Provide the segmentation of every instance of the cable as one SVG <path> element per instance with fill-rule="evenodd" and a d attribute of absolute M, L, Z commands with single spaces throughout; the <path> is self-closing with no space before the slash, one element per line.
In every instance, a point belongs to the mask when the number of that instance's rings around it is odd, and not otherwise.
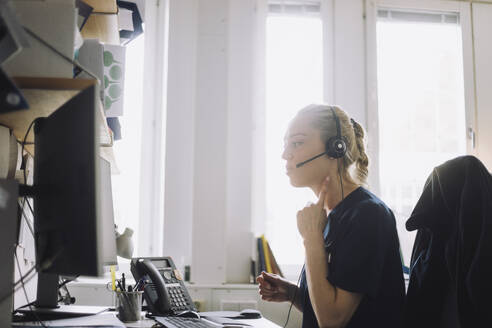
<path fill-rule="evenodd" d="M 37 266 L 33 266 L 22 276 L 20 278 L 17 282 L 15 282 L 13 286 L 14 288 L 13 292 L 8 293 L 0 299 L 0 303 L 5 299 L 10 296 L 18 290 L 17 286 L 21 283 L 24 284 L 24 279 L 26 279 L 31 273 L 37 269 Z M 26 221 L 31 232 L 34 235 L 33 227 L 31 225 L 24 212 L 24 204 L 27 202 L 32 214 L 34 215 L 34 213 L 27 197 L 24 197 L 23 201 L 22 210 L 22 215 Z M 34 119 L 30 124 L 25 135 L 23 139 L 21 151 L 21 156 L 23 155 L 27 137 L 35 121 Z M 23 171 L 24 179 L 24 184 L 27 184 L 26 169 L 27 163 L 24 163 Z M 28 282 L 36 275 L 31 275 L 27 281 Z M 14 254 L 17 261 L 16 253 Z M 19 267 L 19 275 L 21 273 Z"/>
<path fill-rule="evenodd" d="M 16 288 L 17 285 L 21 283 L 21 281 L 24 281 L 24 283 L 28 283 L 33 278 L 37 275 L 35 274 L 30 275 L 36 268 L 35 266 L 33 267 L 13 285 L 13 290 L 8 292 L 3 296 L 0 299 L 0 303 L 1 303 L 6 299 L 12 295 L 19 289 L 22 287 L 20 287 Z M 29 278 L 26 277 L 30 274 Z"/>
<path fill-rule="evenodd" d="M 22 282 L 27 283 L 34 277 L 36 276 L 35 271 L 36 267 L 35 265 L 34 267 L 30 268 L 25 274 L 21 276 L 19 280 L 13 284 L 13 291 L 8 293 L 0 299 L 0 303 L 2 303 L 5 299 L 9 297 L 19 290 L 22 287 L 15 287 L 18 285 Z M 19 245 L 20 244 L 15 244 L 15 248 L 16 250 Z M 16 253 L 13 254 L 16 256 Z M 20 275 L 20 270 L 19 273 Z"/>
<path fill-rule="evenodd" d="M 27 301 L 29 305 L 29 309 L 34 316 L 41 325 L 43 327 L 47 328 L 39 317 L 36 312 L 32 310 L 32 306 L 29 301 L 28 297 L 22 277 L 21 272 L 21 270 L 18 258 L 16 252 L 14 255 L 15 257 L 18 269 L 21 276 L 22 286 L 26 300 Z"/>
<path fill-rule="evenodd" d="M 73 304 L 75 301 L 75 297 L 72 297 L 66 285 L 71 282 L 78 278 L 81 275 L 76 275 L 76 276 L 70 279 L 66 279 L 61 283 L 59 284 L 58 289 L 58 293 L 60 297 L 59 302 L 63 301 L 65 305 Z M 64 297 L 61 292 L 62 289 L 64 289 L 66 293 Z"/>
<path fill-rule="evenodd" d="M 26 202 L 31 213 L 34 219 L 35 215 L 35 214 L 28 198 L 26 197 L 24 197 L 25 202 Z M 33 236 L 34 239 L 35 237 L 35 232 L 29 220 L 25 214 L 23 213 L 25 219 L 28 224 Z M 21 209 L 24 210 L 24 209 L 25 208 Z"/>
<path fill-rule="evenodd" d="M 14 283 L 14 287 L 15 287 L 23 281 L 21 280 L 28 278 L 26 277 L 32 273 L 32 272 L 36 270 L 36 266 L 34 266 L 26 272 L 18 281 Z M 30 279 L 32 279 L 31 277 Z"/>
<path fill-rule="evenodd" d="M 28 136 L 30 131 L 32 127 L 35 122 L 35 120 L 33 120 L 30 124 L 23 139 L 23 141 L 21 145 L 21 155 L 24 159 L 24 147 L 26 143 L 27 136 Z M 27 162 L 28 161 L 24 162 L 23 170 L 24 184 L 28 185 L 27 184 L 26 170 Z"/>
<path fill-rule="evenodd" d="M 36 265 L 29 269 L 27 273 L 26 273 L 16 282 L 15 282 L 13 286 L 14 288 L 13 290 L 8 292 L 3 296 L 0 299 L 0 303 L 1 303 L 7 298 L 14 294 L 20 287 L 16 288 L 16 287 L 19 283 L 24 284 L 28 282 L 33 279 L 36 275 L 36 272 L 32 273 L 34 271 L 41 271 L 46 270 L 51 266 L 53 262 L 63 251 L 63 249 L 60 249 L 51 259 L 47 259 L 40 265 Z M 30 277 L 26 280 L 27 275 L 28 276 Z"/>
<path fill-rule="evenodd" d="M 341 196 L 342 196 L 341 200 L 345 199 L 344 198 L 344 196 L 343 185 L 342 178 L 340 170 L 340 166 L 339 159 L 337 159 L 337 165 L 339 178 L 340 182 L 341 190 Z"/>
<path fill-rule="evenodd" d="M 13 314 L 15 314 L 21 309 L 32 306 L 33 305 L 35 305 L 36 301 L 32 301 L 32 302 L 26 304 L 19 307 L 13 311 Z"/>
<path fill-rule="evenodd" d="M 295 301 L 297 294 L 298 288 L 299 290 L 299 285 L 302 275 L 302 273 L 303 269 L 301 269 L 296 286 L 296 289 L 293 297 L 291 300 L 291 305 L 290 305 L 286 321 L 283 327 L 284 328 L 286 328 L 290 318 L 290 315 L 293 304 Z M 303 267 L 304 269 L 304 266 Z"/>
<path fill-rule="evenodd" d="M 60 283 L 58 287 L 60 288 L 73 281 L 77 279 L 80 275 L 76 275 L 74 278 L 70 279 L 66 279 L 61 283 Z"/>
<path fill-rule="evenodd" d="M 26 197 L 26 201 L 32 215 L 34 216 L 35 215 L 32 207 L 31 206 L 31 205 L 28 199 Z"/>
<path fill-rule="evenodd" d="M 20 205 L 21 207 L 21 215 L 24 219 L 33 237 L 35 236 L 34 229 L 29 219 L 25 213 L 24 212 L 25 203 L 27 202 L 28 203 L 30 208 L 31 208 L 27 199 L 24 196 L 22 204 Z M 31 214 L 32 212 L 34 216 L 32 209 L 31 209 Z"/>

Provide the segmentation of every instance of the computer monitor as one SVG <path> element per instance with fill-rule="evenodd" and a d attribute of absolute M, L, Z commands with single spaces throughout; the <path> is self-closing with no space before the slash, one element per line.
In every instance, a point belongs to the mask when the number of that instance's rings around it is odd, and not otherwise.
<path fill-rule="evenodd" d="M 96 118 L 96 86 L 92 85 L 83 90 L 46 118 L 38 118 L 34 123 L 35 143 L 34 170 L 34 215 L 36 258 L 38 268 L 44 273 L 73 276 L 78 275 L 97 276 L 101 274 L 102 261 L 98 223 L 101 213 L 101 204 L 98 186 L 100 178 L 100 164 L 98 157 Z"/>
<path fill-rule="evenodd" d="M 93 85 L 83 90 L 46 118 L 39 118 L 34 122 L 35 145 L 34 168 L 34 184 L 32 188 L 32 195 L 34 199 L 34 223 L 36 254 L 36 263 L 38 270 L 37 308 L 56 308 L 58 304 L 58 293 L 59 275 L 70 276 L 98 276 L 102 274 L 104 265 L 116 263 L 116 246 L 112 204 L 110 168 L 109 163 L 99 157 L 99 150 L 96 121 L 97 99 L 97 86 Z"/>

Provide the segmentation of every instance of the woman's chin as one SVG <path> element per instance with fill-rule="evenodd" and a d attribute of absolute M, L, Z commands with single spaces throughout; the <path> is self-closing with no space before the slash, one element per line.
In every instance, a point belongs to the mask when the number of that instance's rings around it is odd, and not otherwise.
<path fill-rule="evenodd" d="M 299 181 L 294 178 L 290 177 L 290 184 L 294 187 L 298 188 L 301 187 L 305 187 L 305 183 L 304 185 L 301 181 Z"/>

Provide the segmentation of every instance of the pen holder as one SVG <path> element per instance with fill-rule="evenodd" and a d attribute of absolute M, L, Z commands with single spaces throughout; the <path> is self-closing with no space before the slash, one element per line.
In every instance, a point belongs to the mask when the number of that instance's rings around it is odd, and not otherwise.
<path fill-rule="evenodd" d="M 140 321 L 141 317 L 142 297 L 143 291 L 125 292 L 127 291 L 115 291 L 116 297 L 116 309 L 118 312 L 118 318 L 123 322 L 131 322 Z"/>

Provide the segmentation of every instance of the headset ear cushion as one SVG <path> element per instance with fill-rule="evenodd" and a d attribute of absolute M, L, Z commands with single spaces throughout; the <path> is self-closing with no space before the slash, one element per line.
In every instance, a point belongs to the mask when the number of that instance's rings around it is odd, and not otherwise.
<path fill-rule="evenodd" d="M 329 157 L 334 158 L 340 158 L 344 156 L 346 152 L 347 149 L 345 141 L 341 138 L 334 136 L 329 139 L 326 145 L 326 153 Z"/>

